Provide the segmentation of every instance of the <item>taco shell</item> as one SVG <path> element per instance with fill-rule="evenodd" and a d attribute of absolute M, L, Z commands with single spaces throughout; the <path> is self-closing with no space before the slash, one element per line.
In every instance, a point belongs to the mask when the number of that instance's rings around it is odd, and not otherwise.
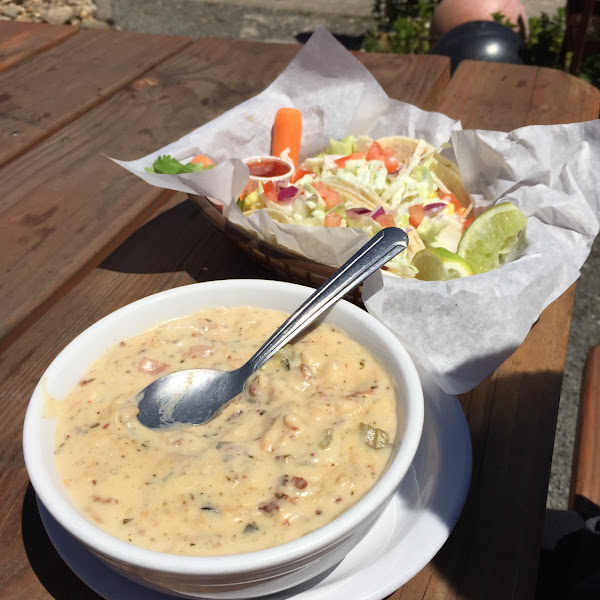
<path fill-rule="evenodd" d="M 330 176 L 322 179 L 324 184 L 339 194 L 344 203 L 347 208 L 366 208 L 370 210 L 376 210 L 381 204 L 379 196 L 369 187 L 357 182 L 351 182 L 341 177 L 335 176 Z"/>
<path fill-rule="evenodd" d="M 473 205 L 472 200 L 463 185 L 458 166 L 450 160 L 436 152 L 434 146 L 423 140 L 402 136 L 389 136 L 375 140 L 384 148 L 391 149 L 398 160 L 405 166 L 414 161 L 420 162 L 422 155 L 432 154 L 433 158 L 430 169 L 437 179 L 438 186 L 445 192 L 452 192 L 463 207 L 469 212 Z M 357 151 L 366 154 L 373 141 L 369 136 L 359 136 L 356 141 Z"/>

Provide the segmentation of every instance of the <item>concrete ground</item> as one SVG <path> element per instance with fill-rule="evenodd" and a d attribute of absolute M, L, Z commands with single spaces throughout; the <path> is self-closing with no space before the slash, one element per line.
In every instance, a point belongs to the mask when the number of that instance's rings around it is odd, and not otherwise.
<path fill-rule="evenodd" d="M 301 42 L 317 25 L 324 24 L 332 33 L 342 35 L 349 46 L 358 41 L 373 23 L 370 0 L 218 0 L 96 0 L 98 18 L 112 21 L 115 26 L 124 30 L 154 33 L 185 35 L 195 38 L 210 36 L 278 42 Z M 581 375 L 587 352 L 592 345 L 600 343 L 600 242 L 597 241 L 590 257 L 582 269 L 582 276 L 578 282 L 563 385 L 547 506 L 553 509 L 565 509 L 567 505 L 578 402 L 581 382 Z M 557 8 L 566 4 L 565 0 L 522 0 L 528 16 L 536 16 L 544 12 L 553 16 Z"/>
<path fill-rule="evenodd" d="M 374 0 L 142 0 L 96 0 L 98 19 L 112 20 L 115 25 L 125 30 L 190 36 L 194 38 L 212 36 L 277 42 L 302 41 L 305 35 L 321 23 L 333 33 L 350 37 L 363 35 L 373 24 L 372 8 Z M 536 16 L 543 12 L 554 14 L 557 7 L 566 5 L 564 0 L 521 0 L 528 16 Z"/>

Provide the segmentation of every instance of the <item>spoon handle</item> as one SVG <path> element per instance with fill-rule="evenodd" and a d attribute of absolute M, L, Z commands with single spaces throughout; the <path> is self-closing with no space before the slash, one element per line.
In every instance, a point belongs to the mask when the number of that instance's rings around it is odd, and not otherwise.
<path fill-rule="evenodd" d="M 401 228 L 389 227 L 381 230 L 316 290 L 281 326 L 257 351 L 254 355 L 242 368 L 250 373 L 259 368 L 280 349 L 317 318 L 324 311 L 397 254 L 405 249 L 408 244 L 408 236 Z"/>

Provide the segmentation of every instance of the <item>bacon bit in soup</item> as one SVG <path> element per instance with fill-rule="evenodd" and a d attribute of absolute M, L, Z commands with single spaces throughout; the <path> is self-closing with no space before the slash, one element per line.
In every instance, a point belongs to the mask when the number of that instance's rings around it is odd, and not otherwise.
<path fill-rule="evenodd" d="M 300 477 L 292 477 L 292 482 L 297 489 L 303 489 L 307 486 L 307 482 L 304 478 Z"/>
<path fill-rule="evenodd" d="M 214 347 L 207 345 L 197 345 L 192 347 L 183 355 L 187 358 L 191 358 L 206 357 L 210 356 L 214 354 Z"/>
<path fill-rule="evenodd" d="M 111 497 L 103 497 L 95 495 L 91 497 L 94 503 L 95 502 L 102 504 L 114 503 L 118 503 L 118 500 Z"/>
<path fill-rule="evenodd" d="M 270 501 L 270 502 L 260 507 L 260 509 L 269 514 L 273 513 L 277 510 L 279 510 L 279 506 L 277 505 L 275 501 Z"/>
<path fill-rule="evenodd" d="M 159 373 L 169 366 L 168 365 L 159 361 L 157 361 L 147 357 L 143 357 L 140 361 L 138 365 L 138 370 L 145 373 L 154 374 Z"/>

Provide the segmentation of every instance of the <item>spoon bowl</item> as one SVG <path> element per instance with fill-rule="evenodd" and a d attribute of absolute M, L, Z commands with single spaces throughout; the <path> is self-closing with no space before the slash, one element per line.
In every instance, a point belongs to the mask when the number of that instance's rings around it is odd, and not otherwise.
<path fill-rule="evenodd" d="M 143 389 L 138 396 L 138 420 L 147 427 L 156 428 L 176 423 L 200 424 L 211 420 L 228 402 L 241 393 L 249 376 L 258 369 L 281 348 L 307 327 L 330 306 L 401 251 L 405 250 L 408 244 L 408 235 L 401 229 L 392 227 L 383 229 L 372 238 L 314 292 L 272 335 L 242 367 L 232 371 L 222 371 L 207 369 L 193 369 L 175 372 L 160 378 Z"/>

